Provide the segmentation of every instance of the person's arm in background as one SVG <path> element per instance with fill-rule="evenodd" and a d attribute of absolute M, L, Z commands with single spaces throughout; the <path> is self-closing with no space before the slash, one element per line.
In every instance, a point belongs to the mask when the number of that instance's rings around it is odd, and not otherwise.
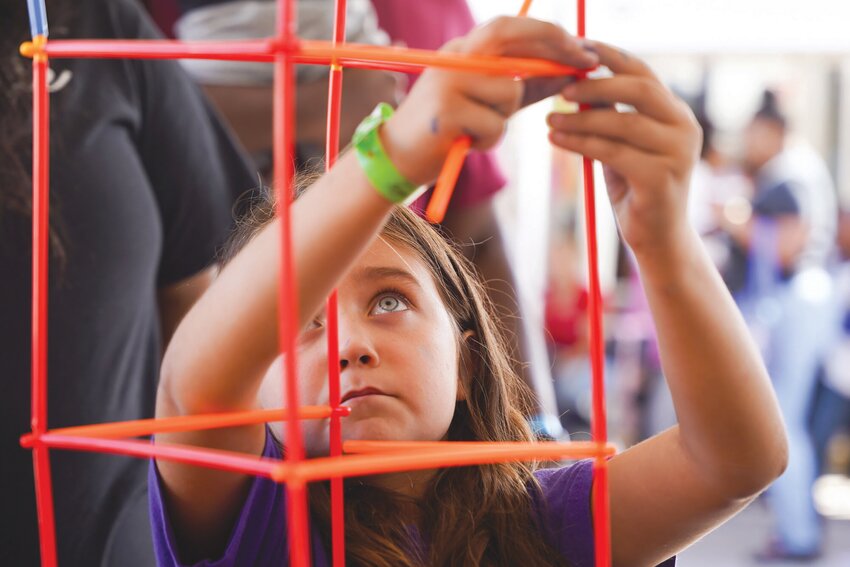
<path fill-rule="evenodd" d="M 271 121 L 273 101 L 273 90 L 271 85 L 237 85 L 205 84 L 201 87 L 225 118 L 247 151 L 253 154 L 272 149 L 272 134 Z M 342 102 L 344 110 L 340 120 L 340 140 L 342 145 L 347 144 L 360 120 L 371 112 L 378 103 L 385 102 L 397 105 L 397 78 L 396 73 L 351 69 L 344 72 Z M 300 143 L 324 149 L 327 117 L 326 103 L 329 81 L 326 76 L 318 80 L 297 84 L 296 109 L 296 139 Z"/>
<path fill-rule="evenodd" d="M 247 150 L 258 158 L 269 152 L 272 146 L 273 68 L 270 64 L 188 60 L 183 64 L 223 115 Z M 182 14 L 174 26 L 175 35 L 184 40 L 220 40 L 269 37 L 275 33 L 275 16 L 277 7 L 274 2 L 239 2 L 231 0 L 174 0 Z M 327 66 L 298 66 L 296 73 L 296 136 L 301 158 L 322 157 L 325 145 L 329 79 Z M 397 105 L 399 74 L 393 72 L 352 69 L 346 69 L 343 74 L 342 111 L 340 127 L 340 143 L 346 146 L 360 120 L 371 112 L 378 103 L 386 102 Z M 307 1 L 298 0 L 298 36 L 303 39 L 329 40 L 333 33 L 333 2 L 326 0 Z M 387 35 L 378 28 L 374 13 L 369 2 L 350 3 L 347 15 L 346 41 L 386 46 L 389 42 Z"/>

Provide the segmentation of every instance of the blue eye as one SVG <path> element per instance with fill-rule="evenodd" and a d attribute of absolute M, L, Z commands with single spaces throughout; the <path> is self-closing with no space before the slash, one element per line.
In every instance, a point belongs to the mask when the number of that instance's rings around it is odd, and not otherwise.
<path fill-rule="evenodd" d="M 408 309 L 408 305 L 398 294 L 390 293 L 384 293 L 379 296 L 373 310 L 373 314 L 383 314 L 403 311 Z"/>

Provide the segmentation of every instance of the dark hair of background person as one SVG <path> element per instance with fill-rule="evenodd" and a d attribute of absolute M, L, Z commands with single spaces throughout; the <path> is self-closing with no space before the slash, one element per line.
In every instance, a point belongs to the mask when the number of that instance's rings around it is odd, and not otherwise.
<path fill-rule="evenodd" d="M 754 119 L 771 122 L 784 131 L 787 127 L 787 119 L 783 112 L 781 111 L 777 94 L 772 90 L 768 89 L 763 92 L 761 104 L 754 116 Z"/>
<path fill-rule="evenodd" d="M 32 61 L 20 55 L 19 47 L 22 42 L 31 39 L 27 3 L 22 0 L 0 0 L 0 133 L 0 231 L 0 247 L 17 247 L 30 242 L 32 211 Z M 61 37 L 71 25 L 73 15 L 86 0 L 47 1 L 51 37 Z M 62 265 L 65 260 L 65 249 L 62 237 L 60 214 L 61 204 L 51 195 L 50 220 L 50 248 L 52 257 Z M 55 137 L 51 144 L 52 151 L 62 151 Z"/>

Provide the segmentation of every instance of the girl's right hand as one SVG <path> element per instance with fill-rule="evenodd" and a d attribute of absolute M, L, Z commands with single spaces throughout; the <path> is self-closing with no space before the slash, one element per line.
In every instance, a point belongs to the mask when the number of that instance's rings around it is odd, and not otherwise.
<path fill-rule="evenodd" d="M 425 71 L 397 112 L 382 129 L 381 138 L 389 157 L 406 178 L 415 184 L 427 184 L 436 178 L 454 141 L 461 136 L 471 136 L 473 149 L 488 150 L 501 138 L 508 118 L 524 104 L 533 101 L 524 99 L 525 83 L 512 77 L 456 72 L 433 68 Z M 450 53 L 546 59 L 583 69 L 595 66 L 599 57 L 592 51 L 584 49 L 582 43 L 559 26 L 525 17 L 502 17 L 472 31 L 467 36 L 451 41 L 441 50 Z M 538 100 L 554 94 L 569 81 L 569 76 L 561 80 L 538 82 L 533 97 Z"/>

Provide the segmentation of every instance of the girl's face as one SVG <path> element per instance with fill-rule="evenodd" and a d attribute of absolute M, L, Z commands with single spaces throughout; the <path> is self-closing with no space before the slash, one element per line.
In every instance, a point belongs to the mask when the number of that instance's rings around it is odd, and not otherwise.
<path fill-rule="evenodd" d="M 342 405 L 351 408 L 350 415 L 342 419 L 342 439 L 433 441 L 445 438 L 453 417 L 456 401 L 463 398 L 459 383 L 458 331 L 442 300 L 429 270 L 414 252 L 380 238 L 371 246 L 339 285 L 338 302 Z M 323 309 L 300 336 L 298 356 L 300 399 L 302 405 L 328 405 L 326 314 Z M 328 451 L 328 420 L 303 421 L 307 454 L 312 456 L 325 455 Z M 281 359 L 268 370 L 260 395 L 264 407 L 280 407 L 282 403 Z"/>

